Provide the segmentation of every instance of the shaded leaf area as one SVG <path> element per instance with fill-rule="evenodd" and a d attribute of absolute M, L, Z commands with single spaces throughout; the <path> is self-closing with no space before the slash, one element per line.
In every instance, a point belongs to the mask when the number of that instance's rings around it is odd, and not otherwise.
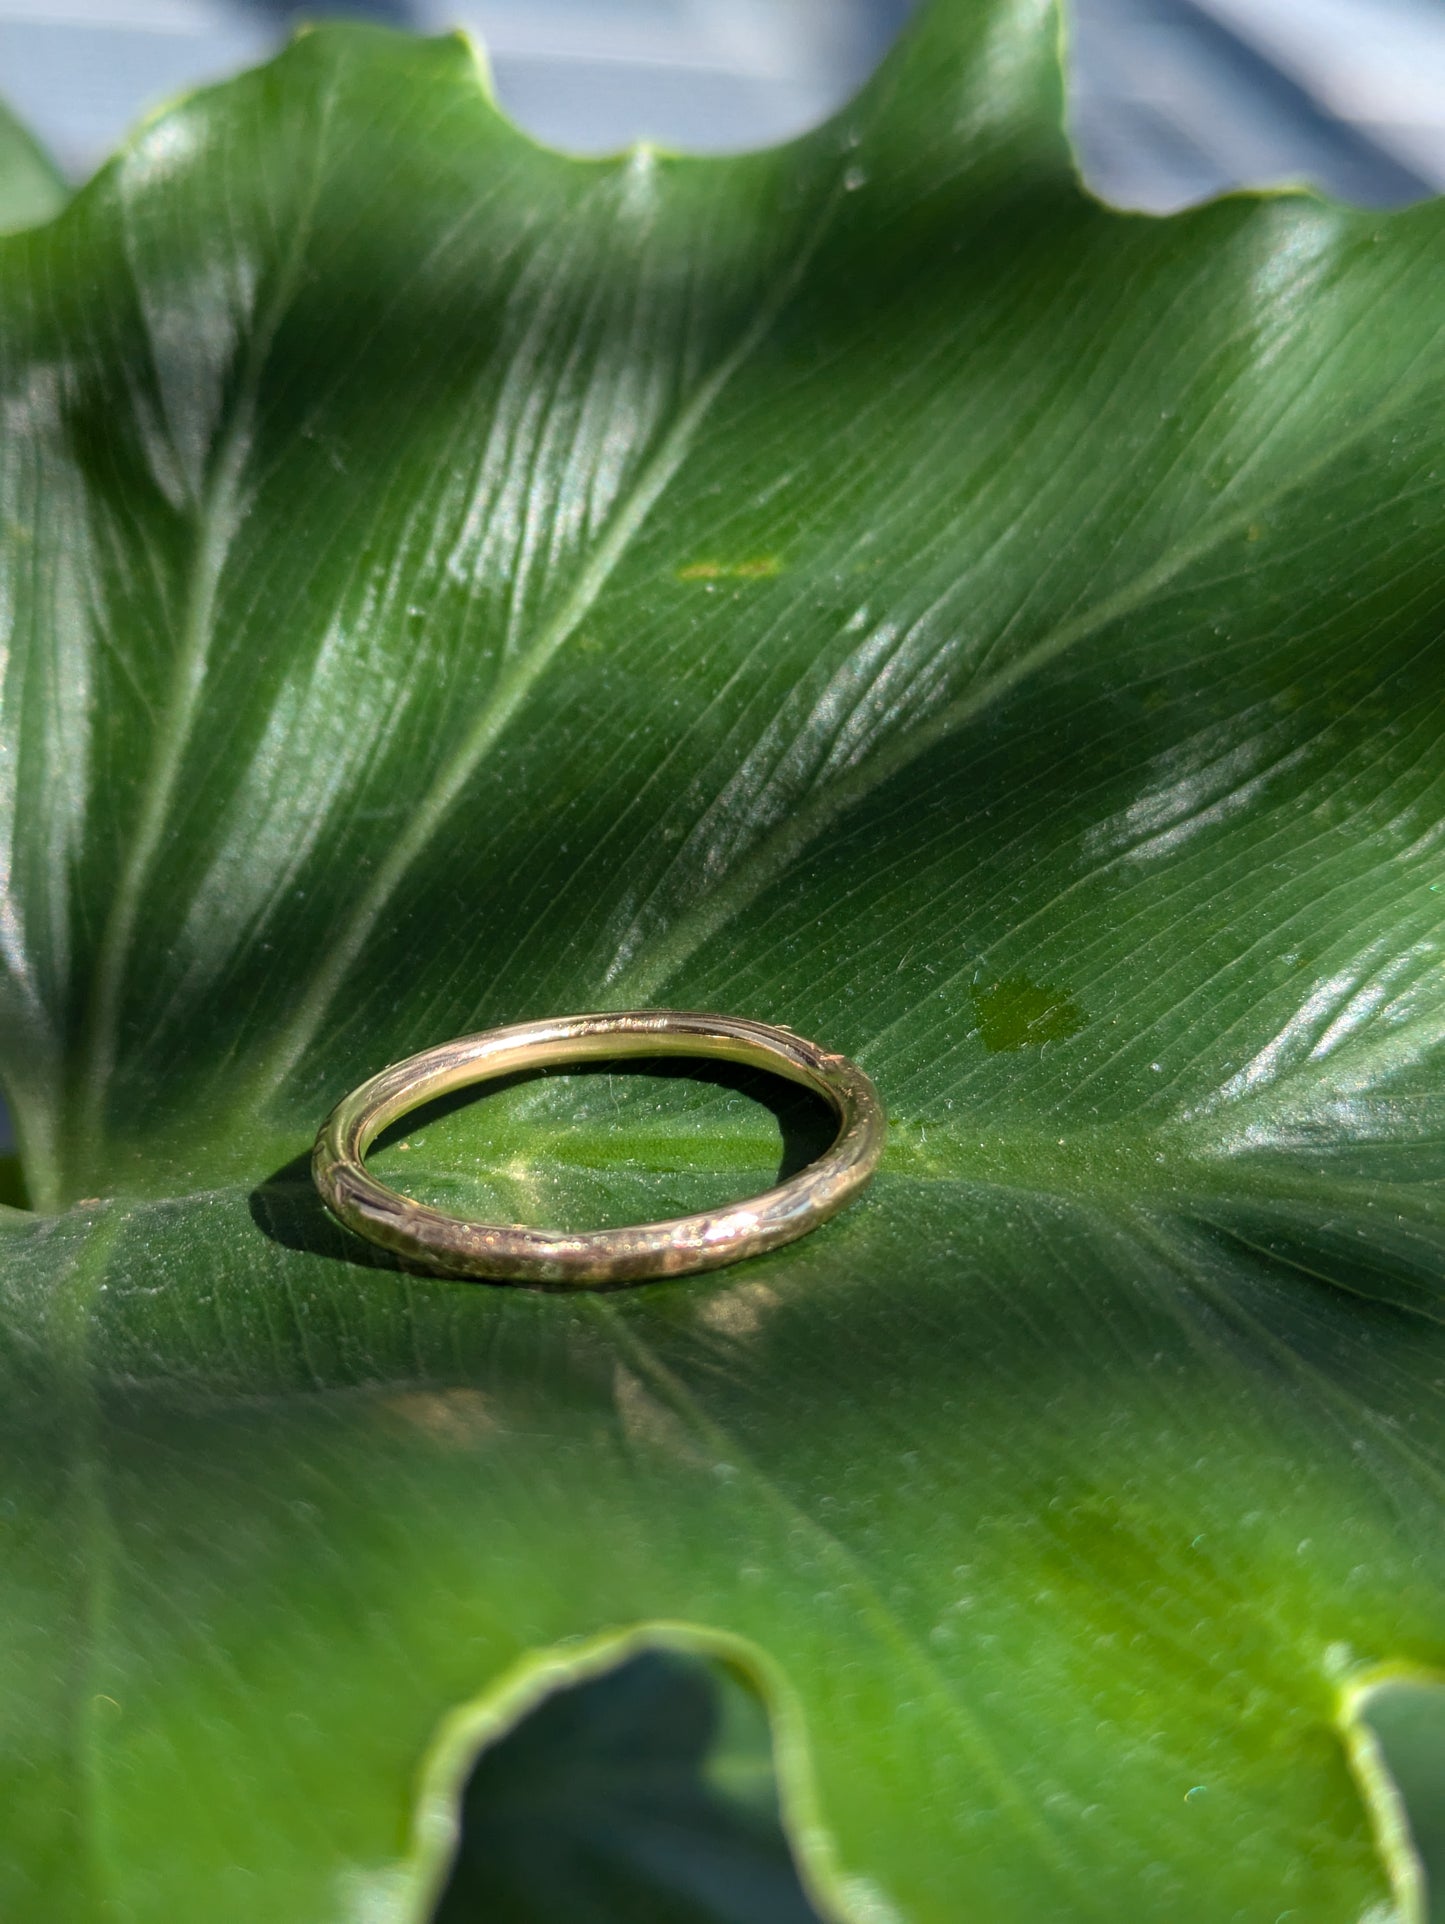
<path fill-rule="evenodd" d="M 428 1774 L 449 1711 L 497 1692 L 527 1655 L 662 1621 L 726 1641 L 769 1686 L 789 1835 L 819 1910 L 862 1919 L 1354 1920 L 1402 1893 L 1341 1716 L 1362 1678 L 1445 1662 L 1443 858 L 1441 209 L 1365 215 L 1299 198 L 1237 199 L 1163 223 L 1111 214 L 1081 193 L 1063 143 L 1052 17 L 1026 0 L 935 0 L 855 107 L 797 146 L 728 162 L 566 160 L 530 146 L 494 112 L 464 47 L 336 28 L 154 122 L 53 226 L 6 242 L 0 331 L 2 1061 L 36 1214 L 1 1218 L 7 1564 L 0 1911 L 24 1919 L 416 1919 L 439 1881 Z M 581 1300 L 411 1277 L 326 1221 L 298 1161 L 330 1102 L 389 1058 L 493 1021 L 668 1001 L 780 1020 L 862 1061 L 888 1102 L 891 1141 L 874 1191 L 824 1232 L 736 1272 Z M 752 1086 L 645 1074 L 525 1081 L 397 1135 L 376 1163 L 416 1193 L 510 1220 L 635 1221 L 771 1179 L 796 1127 Z M 1420 1859 L 1434 1862 L 1438 1820 L 1417 1797 Z"/>
<path fill-rule="evenodd" d="M 38 224 L 56 215 L 69 199 L 70 189 L 48 155 L 21 124 L 0 103 L 0 234 Z"/>
<path fill-rule="evenodd" d="M 551 1695 L 478 1758 L 461 1801 L 461 1843 L 434 1914 L 435 1924 L 476 1924 L 501 1917 L 514 1924 L 811 1924 L 818 1920 L 797 1876 L 778 1814 L 766 1716 L 756 1696 L 729 1670 L 672 1652 L 650 1652 Z"/>

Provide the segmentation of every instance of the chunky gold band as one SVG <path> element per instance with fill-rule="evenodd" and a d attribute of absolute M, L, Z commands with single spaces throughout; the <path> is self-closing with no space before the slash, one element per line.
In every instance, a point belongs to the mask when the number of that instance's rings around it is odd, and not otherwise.
<path fill-rule="evenodd" d="M 708 1013 L 657 1010 L 579 1015 L 500 1028 L 440 1045 L 387 1068 L 341 1100 L 323 1125 L 313 1150 L 312 1173 L 323 1200 L 342 1224 L 421 1265 L 444 1274 L 586 1287 L 692 1273 L 725 1265 L 799 1238 L 842 1209 L 870 1180 L 884 1144 L 885 1118 L 872 1082 L 854 1063 L 776 1026 Z M 720 1058 L 770 1071 L 812 1089 L 830 1105 L 839 1123 L 829 1151 L 789 1180 L 750 1200 L 674 1220 L 574 1234 L 464 1220 L 420 1204 L 377 1181 L 364 1167 L 365 1152 L 387 1126 L 423 1103 L 456 1089 L 521 1070 L 587 1060 L 664 1055 Z"/>

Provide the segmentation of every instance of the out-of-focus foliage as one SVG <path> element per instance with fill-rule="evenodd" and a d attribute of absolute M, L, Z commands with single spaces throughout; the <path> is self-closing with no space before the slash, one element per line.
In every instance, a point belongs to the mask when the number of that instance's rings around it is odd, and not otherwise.
<path fill-rule="evenodd" d="M 59 212 L 68 198 L 69 190 L 53 163 L 24 128 L 0 104 L 0 234 L 47 220 Z"/>

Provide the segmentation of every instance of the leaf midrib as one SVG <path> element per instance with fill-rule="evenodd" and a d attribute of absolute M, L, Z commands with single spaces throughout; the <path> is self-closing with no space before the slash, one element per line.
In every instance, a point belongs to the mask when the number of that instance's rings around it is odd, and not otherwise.
<path fill-rule="evenodd" d="M 80 1081 L 77 1121 L 83 1159 L 94 1158 L 103 1132 L 106 1099 L 118 1057 L 121 1004 L 143 901 L 168 829 L 171 812 L 206 685 L 215 635 L 215 613 L 222 575 L 241 516 L 243 478 L 250 455 L 261 380 L 275 337 L 300 281 L 321 190 L 322 162 L 336 95 L 333 85 L 322 96 L 309 179 L 272 295 L 250 336 L 232 409 L 195 509 L 196 537 L 184 586 L 181 632 L 164 709 L 154 733 L 152 751 L 141 789 L 138 817 L 103 925 L 85 1021 L 84 1066 Z M 34 1178 L 44 1187 L 54 1172 L 38 1172 Z"/>
<path fill-rule="evenodd" d="M 759 301 L 749 324 L 698 384 L 634 480 L 566 596 L 528 644 L 516 652 L 470 729 L 428 786 L 361 897 L 323 957 L 299 1003 L 248 1084 L 247 1102 L 261 1104 L 284 1082 L 314 1038 L 345 979 L 364 950 L 386 908 L 542 675 L 594 606 L 655 505 L 686 458 L 720 394 L 768 336 L 820 244 L 837 194 L 837 188 L 806 241 L 786 262 L 774 285 Z"/>
<path fill-rule="evenodd" d="M 982 1116 L 972 1130 L 930 1121 L 892 1121 L 878 1181 L 1005 1192 L 1108 1207 L 1299 1203 L 1333 1212 L 1356 1209 L 1421 1229 L 1445 1229 L 1445 1194 L 1438 1185 L 1324 1172 L 1288 1149 L 1235 1155 L 1219 1149 L 1204 1124 L 1164 1119 L 1151 1129 L 1130 1120 L 1071 1128 L 1004 1125 Z M 398 1189 L 458 1194 L 489 1184 L 504 1186 L 560 1176 L 636 1178 L 747 1174 L 776 1167 L 777 1134 L 723 1127 L 628 1129 L 589 1118 L 553 1127 L 531 1123 L 511 1133 L 492 1131 L 477 1154 L 460 1146 L 400 1163 L 395 1151 L 371 1165 L 375 1174 Z M 309 1176 L 300 1173 L 264 1179 L 153 1191 L 121 1187 L 107 1199 L 128 1211 L 173 1210 L 204 1202 L 248 1198 L 258 1190 L 310 1189 Z M 5 1211 L 0 1231 L 57 1220 L 44 1212 Z M 257 1163 L 276 1169 L 295 1143 L 273 1144 Z"/>

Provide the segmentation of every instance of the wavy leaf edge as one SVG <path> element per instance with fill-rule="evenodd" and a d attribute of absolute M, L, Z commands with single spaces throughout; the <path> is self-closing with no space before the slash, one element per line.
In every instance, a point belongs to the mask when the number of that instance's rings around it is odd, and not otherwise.
<path fill-rule="evenodd" d="M 834 1837 L 823 1820 L 801 1703 L 781 1667 L 753 1640 L 703 1624 L 658 1619 L 600 1633 L 596 1637 L 529 1650 L 475 1697 L 457 1706 L 442 1719 L 420 1767 L 409 1850 L 394 1872 L 399 1903 L 398 1924 L 429 1924 L 459 1841 L 463 1788 L 479 1756 L 506 1736 L 551 1695 L 597 1678 L 640 1654 L 661 1652 L 706 1660 L 734 1671 L 760 1699 L 767 1715 L 783 1825 L 804 1887 L 826 1924 L 903 1924 L 899 1914 L 866 1879 L 847 1873 L 839 1860 Z"/>

